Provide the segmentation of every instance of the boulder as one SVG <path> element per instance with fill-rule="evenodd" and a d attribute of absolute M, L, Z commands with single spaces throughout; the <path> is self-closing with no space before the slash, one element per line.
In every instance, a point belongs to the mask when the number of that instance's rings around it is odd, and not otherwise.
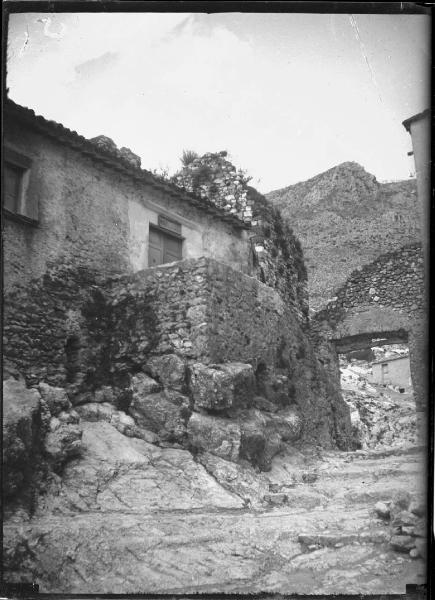
<path fill-rule="evenodd" d="M 144 369 L 149 372 L 152 377 L 157 379 L 164 387 L 179 391 L 183 391 L 186 384 L 186 366 L 183 360 L 178 356 L 174 354 L 165 355 L 153 357 L 149 359 Z"/>
<path fill-rule="evenodd" d="M 205 468 L 223 488 L 235 494 L 253 506 L 259 506 L 268 488 L 267 483 L 263 476 L 257 473 L 250 467 L 242 466 L 221 458 L 208 452 L 199 456 L 198 460 Z"/>
<path fill-rule="evenodd" d="M 408 509 L 412 513 L 420 517 L 423 517 L 426 513 L 426 504 L 423 499 L 413 499 L 410 504 Z"/>
<path fill-rule="evenodd" d="M 415 548 L 419 556 L 426 559 L 428 543 L 427 538 L 415 538 Z"/>
<path fill-rule="evenodd" d="M 201 451 L 210 453 L 230 461 L 237 461 L 239 457 L 241 438 L 240 428 L 237 422 L 227 419 L 203 414 L 193 413 L 187 425 L 187 433 L 189 442 L 192 447 Z"/>
<path fill-rule="evenodd" d="M 243 412 L 239 417 L 241 434 L 240 456 L 248 461 L 252 464 L 261 468 L 264 463 L 264 459 L 267 442 L 266 429 L 266 419 L 259 410 L 255 410 Z"/>
<path fill-rule="evenodd" d="M 385 519 L 389 519 L 390 515 L 390 509 L 388 505 L 383 502 L 379 501 L 380 502 L 377 502 L 374 508 L 376 513 L 380 518 Z"/>
<path fill-rule="evenodd" d="M 134 437 L 137 430 L 138 429 L 133 418 L 122 411 L 118 411 L 113 412 L 111 416 L 110 423 L 121 433 L 130 437 Z"/>
<path fill-rule="evenodd" d="M 395 513 L 391 521 L 392 526 L 412 526 L 416 524 L 418 520 L 417 516 L 409 511 L 403 510 Z"/>
<path fill-rule="evenodd" d="M 143 395 L 155 393 L 161 391 L 162 387 L 160 384 L 148 375 L 144 373 L 138 373 L 132 377 L 131 383 L 133 391 L 136 394 Z"/>
<path fill-rule="evenodd" d="M 53 387 L 43 382 L 41 382 L 38 387 L 40 393 L 42 398 L 46 403 L 52 415 L 56 416 L 63 411 L 68 411 L 71 407 L 71 403 L 69 399 L 65 389 L 57 387 Z"/>
<path fill-rule="evenodd" d="M 302 422 L 300 417 L 294 409 L 291 408 L 272 415 L 269 422 L 269 428 L 278 433 L 283 441 L 288 442 L 292 442 L 297 440 L 301 437 L 302 431 Z"/>
<path fill-rule="evenodd" d="M 103 386 L 95 391 L 94 394 L 94 399 L 93 397 L 94 402 L 99 402 L 103 403 L 104 402 L 114 404 L 116 397 L 113 390 L 111 386 Z"/>
<path fill-rule="evenodd" d="M 184 439 L 186 435 L 186 423 L 190 415 L 190 403 L 188 398 L 177 392 L 166 390 L 162 392 L 143 395 L 133 391 L 133 399 L 128 411 L 135 421 L 138 426 L 154 432 L 158 434 L 162 440 L 172 441 L 176 442 Z"/>
<path fill-rule="evenodd" d="M 222 410 L 230 408 L 240 408 L 249 406 L 252 402 L 255 390 L 255 380 L 252 365 L 241 363 L 214 364 L 207 366 L 200 363 L 195 363 L 190 368 L 190 387 L 196 407 L 211 410 Z"/>
<path fill-rule="evenodd" d="M 269 432 L 267 437 L 267 441 L 263 457 L 263 462 L 259 466 L 261 470 L 266 471 L 270 471 L 272 464 L 272 459 L 281 451 L 283 447 L 282 442 L 280 435 L 276 432 Z"/>
<path fill-rule="evenodd" d="M 36 389 L 27 389 L 24 382 L 13 379 L 9 379 L 3 382 L 3 488 L 6 496 L 14 495 L 30 474 L 40 438 L 45 433 L 39 429 L 38 419 L 40 410 L 40 395 Z"/>
<path fill-rule="evenodd" d="M 82 427 L 74 424 L 61 423 L 55 430 L 48 433 L 44 441 L 44 451 L 55 469 L 59 468 L 70 459 L 79 455 L 81 450 Z"/>
<path fill-rule="evenodd" d="M 407 535 L 393 535 L 390 540 L 390 544 L 393 549 L 399 552 L 408 552 L 415 547 L 415 540 L 417 539 Z"/>

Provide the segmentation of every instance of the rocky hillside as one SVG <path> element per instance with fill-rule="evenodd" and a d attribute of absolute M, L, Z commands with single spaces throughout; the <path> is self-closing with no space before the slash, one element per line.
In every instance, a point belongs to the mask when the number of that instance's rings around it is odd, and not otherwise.
<path fill-rule="evenodd" d="M 379 255 L 420 240 L 420 226 L 418 214 L 416 183 L 414 179 L 381 184 L 359 164 L 352 162 L 345 162 L 306 181 L 270 192 L 266 196 L 289 220 L 291 226 L 301 242 L 308 271 L 310 307 L 316 311 L 323 307 L 327 300 L 334 296 L 334 290 L 345 282 L 350 273 L 357 267 L 371 262 Z"/>

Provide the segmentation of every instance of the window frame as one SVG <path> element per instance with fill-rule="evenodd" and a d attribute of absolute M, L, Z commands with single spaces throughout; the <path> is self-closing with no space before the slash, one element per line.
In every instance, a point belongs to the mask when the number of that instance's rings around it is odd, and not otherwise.
<path fill-rule="evenodd" d="M 155 223 L 149 222 L 149 233 L 152 231 L 163 234 L 163 241 L 165 236 L 176 240 L 180 241 L 180 245 L 181 255 L 179 260 L 183 260 L 184 249 L 184 245 L 185 237 L 171 230 L 165 228 Z M 151 244 L 149 239 L 148 242 L 148 268 L 153 268 L 149 263 L 150 251 Z M 163 265 L 168 264 L 173 261 L 159 263 L 158 265 L 154 265 L 154 268 Z M 163 254 L 164 252 L 164 246 L 162 246 Z M 175 223 L 177 221 L 171 220 Z"/>
<path fill-rule="evenodd" d="M 21 171 L 20 176 L 19 187 L 16 201 L 15 210 L 5 207 L 2 200 L 2 211 L 5 216 L 13 220 L 36 226 L 39 219 L 29 215 L 29 206 L 32 205 L 32 200 L 28 196 L 29 183 L 32 164 L 32 160 L 26 156 L 5 145 L 3 149 L 2 174 L 2 178 L 4 182 L 5 166 L 8 164 L 15 169 Z M 37 207 L 32 206 L 34 212 L 37 213 Z M 4 187 L 1 192 L 4 193 Z"/>

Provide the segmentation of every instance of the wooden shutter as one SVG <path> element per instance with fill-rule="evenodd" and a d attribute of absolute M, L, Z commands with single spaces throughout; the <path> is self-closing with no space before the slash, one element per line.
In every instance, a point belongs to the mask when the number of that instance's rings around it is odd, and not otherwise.
<path fill-rule="evenodd" d="M 150 227 L 149 234 L 149 255 L 148 266 L 153 267 L 163 263 L 163 249 L 162 238 L 161 233 L 154 229 Z"/>
<path fill-rule="evenodd" d="M 153 267 L 162 264 L 177 261 L 182 259 L 182 238 L 178 238 L 151 226 L 149 232 L 149 255 L 148 266 Z"/>
<path fill-rule="evenodd" d="M 181 260 L 182 256 L 182 240 L 174 237 L 163 234 L 163 247 L 164 251 L 163 258 L 163 262 L 166 263 Z"/>

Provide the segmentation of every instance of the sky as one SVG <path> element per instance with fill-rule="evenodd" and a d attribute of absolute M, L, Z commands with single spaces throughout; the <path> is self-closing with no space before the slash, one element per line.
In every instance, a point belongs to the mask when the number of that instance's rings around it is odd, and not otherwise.
<path fill-rule="evenodd" d="M 412 143 L 401 121 L 429 107 L 430 17 L 422 15 L 223 13 L 219 14 L 187 13 L 25 13 L 10 15 L 8 43 L 7 80 L 10 99 L 89 138 L 107 134 L 119 147 L 126 146 L 141 157 L 143 168 L 173 173 L 180 168 L 180 158 L 185 148 L 200 153 L 227 150 L 233 163 L 252 177 L 251 184 L 263 193 L 302 181 L 346 161 L 357 161 L 380 181 L 410 178 L 414 163 L 407 155 Z"/>

